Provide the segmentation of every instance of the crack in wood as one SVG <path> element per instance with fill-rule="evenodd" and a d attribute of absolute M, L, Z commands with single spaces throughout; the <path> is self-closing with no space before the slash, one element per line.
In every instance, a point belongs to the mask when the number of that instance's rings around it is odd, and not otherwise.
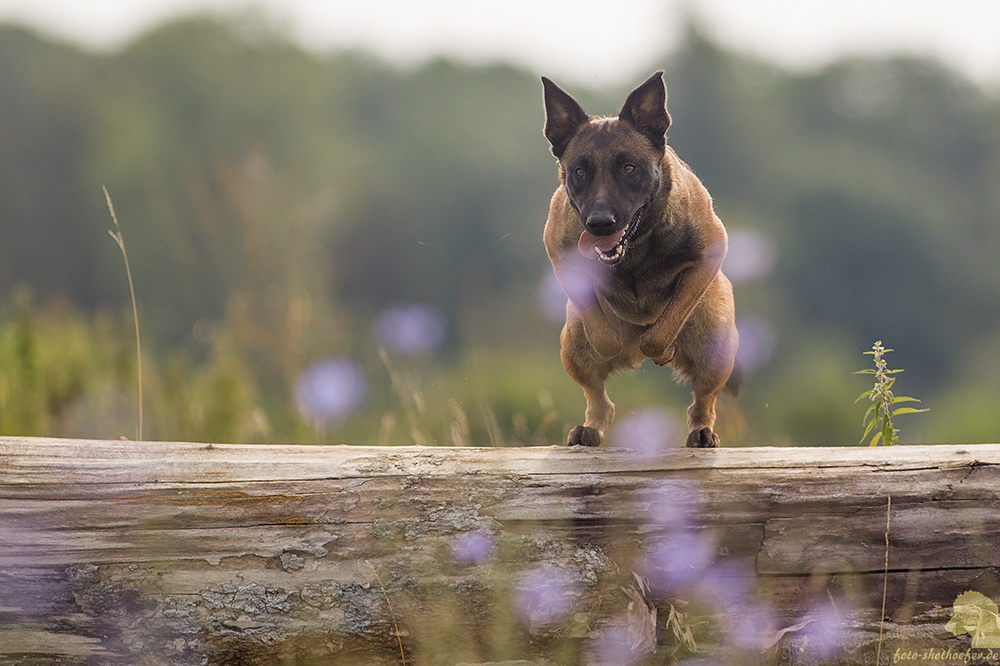
<path fill-rule="evenodd" d="M 65 645 L 95 646 L 107 664 L 295 663 L 295 659 L 326 663 L 340 651 L 357 648 L 376 664 L 399 662 L 385 601 L 366 561 L 382 572 L 408 650 L 418 650 L 430 622 L 444 618 L 460 629 L 447 640 L 481 636 L 499 622 L 514 643 L 534 646 L 575 645 L 627 614 L 632 571 L 644 568 L 662 584 L 688 566 L 687 589 L 660 590 L 660 609 L 670 594 L 710 598 L 699 586 L 711 578 L 770 608 L 792 627 L 817 598 L 835 597 L 861 631 L 851 648 L 851 662 L 872 663 L 868 648 L 882 593 L 885 494 L 893 496 L 887 615 L 894 617 L 945 617 L 956 595 L 972 588 L 996 600 L 1000 595 L 1000 497 L 995 489 L 1000 466 L 1000 446 L 675 451 L 644 459 L 622 450 L 405 448 L 217 445 L 0 438 L 0 620 L 0 658 L 7 639 L 27 644 L 38 630 L 67 637 Z M 543 628 L 517 619 L 517 590 L 525 575 L 549 565 L 569 573 L 572 617 Z M 891 626 L 887 640 L 963 644 L 944 633 L 943 622 L 936 632 L 904 623 Z M 776 649 L 789 651 L 775 663 L 793 663 L 798 637 L 784 636 Z M 737 610 L 711 607 L 705 621 L 724 624 Z M 689 545 L 699 559 L 675 563 Z"/>

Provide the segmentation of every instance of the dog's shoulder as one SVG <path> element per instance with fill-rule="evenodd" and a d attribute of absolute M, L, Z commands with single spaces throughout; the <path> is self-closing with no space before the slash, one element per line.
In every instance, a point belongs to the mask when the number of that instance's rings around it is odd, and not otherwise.
<path fill-rule="evenodd" d="M 664 153 L 664 163 L 667 164 L 677 163 L 685 172 L 691 176 L 694 176 L 694 171 L 684 160 L 679 157 L 671 145 L 666 145 Z"/>
<path fill-rule="evenodd" d="M 575 246 L 582 230 L 582 225 L 576 212 L 571 205 L 565 186 L 561 183 L 551 198 L 548 217 L 543 231 L 543 241 L 550 256 L 559 254 L 567 249 Z"/>
<path fill-rule="evenodd" d="M 664 178 L 669 179 L 670 185 L 667 191 L 665 214 L 683 226 L 689 226 L 696 235 L 705 235 L 710 238 L 725 234 L 724 227 L 715 213 L 713 201 L 709 191 L 688 164 L 676 154 L 672 147 L 667 146 L 664 154 L 663 163 Z"/>
<path fill-rule="evenodd" d="M 674 207 L 681 203 L 686 204 L 695 199 L 708 195 L 707 190 L 693 170 L 684 160 L 679 157 L 672 147 L 668 145 L 665 150 L 662 162 L 662 170 L 664 178 L 668 180 L 670 184 L 668 194 L 670 198 L 669 203 Z"/>
<path fill-rule="evenodd" d="M 660 214 L 650 231 L 651 252 L 647 260 L 658 265 L 663 272 L 669 273 L 677 267 L 705 261 L 720 251 L 724 254 L 727 241 L 725 229 L 715 212 L 712 200 L 708 191 L 686 162 L 681 159 L 671 147 L 667 145 L 663 159 L 663 177 L 668 186 L 664 188 Z"/>

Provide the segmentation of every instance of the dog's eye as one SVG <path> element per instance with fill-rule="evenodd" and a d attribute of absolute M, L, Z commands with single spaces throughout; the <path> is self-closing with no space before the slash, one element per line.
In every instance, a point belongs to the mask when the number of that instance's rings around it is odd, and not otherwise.
<path fill-rule="evenodd" d="M 582 167 L 579 167 L 575 169 L 575 175 L 581 178 L 585 177 L 586 173 L 584 169 Z"/>
<path fill-rule="evenodd" d="M 626 164 L 623 169 L 623 172 L 627 175 L 628 175 L 632 174 L 635 170 L 635 166 L 631 164 Z"/>

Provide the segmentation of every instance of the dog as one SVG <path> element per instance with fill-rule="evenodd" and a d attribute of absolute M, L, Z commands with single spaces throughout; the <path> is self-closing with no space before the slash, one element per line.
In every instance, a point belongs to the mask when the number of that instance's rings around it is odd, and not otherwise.
<path fill-rule="evenodd" d="M 660 366 L 670 365 L 678 379 L 690 381 L 694 400 L 687 411 L 687 447 L 709 448 L 721 445 L 714 430 L 717 394 L 728 385 L 736 393 L 734 366 L 738 341 L 732 285 L 720 269 L 727 251 L 727 235 L 704 185 L 665 142 L 670 123 L 662 72 L 658 72 L 629 94 L 617 117 L 589 117 L 572 97 L 547 78 L 542 77 L 545 109 L 544 134 L 558 163 L 560 184 L 552 198 L 543 238 L 555 275 L 568 296 L 565 325 L 561 333 L 561 360 L 568 374 L 583 388 L 587 404 L 584 424 L 574 427 L 568 435 L 568 445 L 600 446 L 614 417 L 614 406 L 605 391 L 605 381 L 613 372 L 636 367 L 647 357 Z"/>

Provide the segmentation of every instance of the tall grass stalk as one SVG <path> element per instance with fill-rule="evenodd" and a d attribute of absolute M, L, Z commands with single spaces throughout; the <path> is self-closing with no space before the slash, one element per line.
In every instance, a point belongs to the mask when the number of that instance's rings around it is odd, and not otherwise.
<path fill-rule="evenodd" d="M 392 606 L 385 588 L 377 571 L 370 561 L 366 559 L 365 562 L 371 569 L 378 583 L 389 610 L 400 651 L 402 666 L 406 666 L 405 653 L 395 615 Z"/>
<path fill-rule="evenodd" d="M 418 385 L 413 382 L 396 368 L 385 349 L 380 347 L 378 351 L 380 358 L 390 376 L 393 390 L 399 400 L 402 407 L 410 429 L 410 437 L 414 444 L 420 446 L 428 446 L 433 442 L 433 438 L 425 433 L 421 425 L 423 418 L 426 414 L 426 403 Z M 390 422 L 383 416 L 382 433 L 388 434 L 395 426 L 394 421 Z"/>
<path fill-rule="evenodd" d="M 111 217 L 117 231 L 108 230 L 109 234 L 115 240 L 121 251 L 124 259 L 130 292 L 136 341 L 137 357 L 138 391 L 138 417 L 137 440 L 143 441 L 143 400 L 141 344 L 134 286 L 122 231 L 116 215 L 110 195 L 106 187 L 102 185 Z"/>
<path fill-rule="evenodd" d="M 890 547 L 889 536 L 891 512 L 891 495 L 887 497 L 887 515 L 885 535 L 885 557 L 882 604 L 880 616 L 879 633 L 876 666 L 881 664 L 880 658 L 882 646 L 887 590 L 888 571 L 889 559 L 889 551 Z"/>

